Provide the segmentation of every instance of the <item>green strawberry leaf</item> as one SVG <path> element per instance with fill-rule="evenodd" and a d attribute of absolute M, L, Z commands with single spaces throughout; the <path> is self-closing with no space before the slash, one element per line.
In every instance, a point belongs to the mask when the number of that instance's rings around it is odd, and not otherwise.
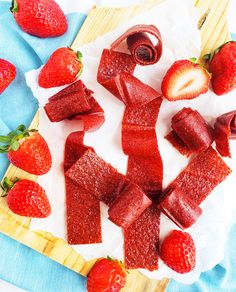
<path fill-rule="evenodd" d="M 17 131 L 23 132 L 27 129 L 25 125 L 22 124 L 20 125 L 16 128 L 16 132 Z"/>
<path fill-rule="evenodd" d="M 12 7 L 11 5 L 10 11 L 13 13 L 17 13 L 18 11 L 18 4 L 16 0 L 13 0 L 12 3 Z"/>
<path fill-rule="evenodd" d="M 4 136 L 0 135 L 0 143 L 9 143 L 11 140 L 9 136 Z"/>
<path fill-rule="evenodd" d="M 82 58 L 83 56 L 82 52 L 78 51 L 77 52 L 77 59 L 81 62 L 82 62 Z"/>
<path fill-rule="evenodd" d="M 0 153 L 7 153 L 9 149 L 9 146 L 7 145 L 3 145 L 5 146 L 0 146 Z"/>
<path fill-rule="evenodd" d="M 192 57 L 191 59 L 190 57 L 190 61 L 195 64 L 197 63 L 197 58 L 196 57 Z"/>
<path fill-rule="evenodd" d="M 18 150 L 18 149 L 20 145 L 18 141 L 16 140 L 15 140 L 11 142 L 10 147 L 11 149 L 15 151 Z"/>

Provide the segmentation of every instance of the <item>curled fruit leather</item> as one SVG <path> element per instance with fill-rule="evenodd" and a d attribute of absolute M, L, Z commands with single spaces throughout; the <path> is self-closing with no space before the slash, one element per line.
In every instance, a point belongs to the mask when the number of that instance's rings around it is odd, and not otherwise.
<path fill-rule="evenodd" d="M 167 189 L 160 198 L 159 209 L 165 214 L 176 224 L 183 229 L 187 228 L 193 225 L 202 213 L 201 209 L 199 206 L 213 190 L 218 185 L 231 173 L 231 169 L 227 166 L 223 160 L 211 146 L 208 149 L 202 152 L 192 159 L 188 165 L 168 187 Z"/>
<path fill-rule="evenodd" d="M 171 125 L 173 130 L 165 137 L 172 145 L 174 147 L 182 154 L 188 156 L 194 153 L 198 153 L 202 151 L 207 149 L 212 143 L 214 139 L 214 132 L 212 128 L 206 122 L 197 110 L 193 110 L 190 108 L 184 108 L 172 117 Z"/>
<path fill-rule="evenodd" d="M 154 25 L 137 25 L 132 27 L 115 41 L 111 46 L 110 50 L 104 48 L 101 58 L 97 75 L 97 81 L 112 94 L 124 103 L 126 106 L 122 123 L 122 147 L 125 154 L 128 155 L 127 178 L 140 187 L 152 200 L 152 205 L 145 209 L 142 213 L 133 223 L 128 226 L 123 224 L 124 230 L 124 240 L 125 266 L 130 269 L 143 268 L 148 269 L 152 271 L 158 268 L 158 252 L 160 213 L 156 207 L 157 204 L 155 200 L 158 194 L 162 191 L 163 169 L 163 163 L 159 152 L 157 138 L 155 128 L 162 100 L 160 94 L 154 89 L 133 76 L 136 65 L 150 65 L 156 63 L 160 58 L 162 54 L 162 42 L 159 30 Z M 114 216 L 113 211 L 118 209 L 126 204 L 125 197 L 124 200 L 117 203 L 110 210 L 110 215 L 113 221 L 121 219 Z M 120 50 L 125 39 L 129 50 L 125 53 Z M 157 45 L 153 44 L 148 34 L 153 35 L 157 40 Z M 136 200 L 142 200 L 142 196 L 138 196 Z M 134 188 L 128 191 L 133 192 Z M 128 215 L 124 209 L 124 214 Z"/>
<path fill-rule="evenodd" d="M 152 204 L 152 202 L 139 187 L 128 180 L 114 168 L 97 155 L 92 149 L 88 149 L 66 172 L 66 176 L 71 179 L 97 199 L 103 202 L 109 206 L 109 218 L 116 224 L 121 227 L 129 226 L 131 224 L 141 215 L 144 210 Z"/>
<path fill-rule="evenodd" d="M 94 131 L 102 125 L 104 121 L 104 112 L 100 105 L 97 102 L 92 95 L 94 93 L 87 88 L 81 80 L 79 80 L 60 91 L 56 94 L 49 98 L 48 102 L 44 107 L 47 115 L 51 122 L 59 122 L 65 119 L 73 119 L 82 120 L 84 124 L 84 131 Z"/>
<path fill-rule="evenodd" d="M 67 239 L 69 244 L 82 244 L 101 243 L 102 241 L 101 223 L 100 212 L 100 207 L 99 200 L 95 198 L 95 197 L 72 180 L 69 177 L 65 176 L 66 194 L 66 207 L 67 229 Z M 69 135 L 66 141 L 65 148 L 64 171 L 66 172 L 83 154 L 89 148 L 83 144 L 84 132 L 74 132 Z"/>
<path fill-rule="evenodd" d="M 215 136 L 216 148 L 220 155 L 224 157 L 231 157 L 229 140 L 232 139 L 236 139 L 236 111 L 232 111 L 222 115 L 217 118 L 214 127 L 215 132 Z"/>
<path fill-rule="evenodd" d="M 161 35 L 158 29 L 153 25 L 138 24 L 130 28 L 115 41 L 111 45 L 111 50 L 115 50 L 119 47 L 122 42 L 126 40 L 127 46 L 135 63 L 142 65 L 149 65 L 154 64 L 158 62 L 162 54 L 162 40 Z M 157 45 L 154 45 L 148 35 L 149 34 L 153 35 L 157 41 Z"/>

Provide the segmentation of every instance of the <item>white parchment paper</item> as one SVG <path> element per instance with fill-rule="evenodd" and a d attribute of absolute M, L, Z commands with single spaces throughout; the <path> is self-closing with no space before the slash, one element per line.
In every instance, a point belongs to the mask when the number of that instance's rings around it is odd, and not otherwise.
<path fill-rule="evenodd" d="M 103 48 L 108 48 L 114 40 L 131 26 L 135 24 L 153 24 L 158 27 L 162 35 L 164 47 L 162 59 L 156 64 L 151 66 L 136 66 L 135 76 L 160 91 L 161 81 L 166 71 L 175 60 L 198 56 L 200 51 L 200 36 L 197 26 L 199 15 L 193 5 L 193 1 L 185 0 L 167 0 L 145 13 L 141 14 L 117 29 L 99 38 L 94 42 L 79 48 L 83 54 L 84 70 L 82 78 L 87 87 L 95 92 L 94 96 L 106 112 L 106 122 L 98 131 L 86 134 L 85 139 L 85 144 L 92 146 L 101 157 L 125 174 L 127 158 L 122 151 L 120 134 L 124 105 L 96 82 L 96 73 Z M 151 272 L 142 269 L 143 273 L 152 278 L 159 279 L 166 277 L 188 284 L 197 280 L 201 272 L 212 268 L 223 259 L 224 245 L 231 226 L 236 220 L 236 202 L 235 198 L 236 192 L 236 143 L 231 143 L 234 160 L 225 160 L 234 171 L 221 185 L 216 188 L 202 204 L 203 214 L 197 223 L 188 230 L 195 240 L 197 252 L 197 263 L 195 268 L 192 272 L 182 275 L 171 270 L 160 260 L 159 271 Z M 52 215 L 45 219 L 33 219 L 30 227 L 34 230 L 45 230 L 52 233 L 56 236 L 66 239 L 65 204 L 65 193 L 64 178 L 62 167 L 64 156 L 64 142 L 70 132 L 82 129 L 80 122 L 76 121 L 65 121 L 58 123 L 50 123 L 42 107 L 50 96 L 62 88 L 46 89 L 38 88 L 37 81 L 39 70 L 35 70 L 26 74 L 27 82 L 40 103 L 40 120 L 39 129 L 49 144 L 53 157 L 53 167 L 47 175 L 39 177 L 38 181 L 46 190 L 52 206 Z M 210 92 L 191 101 L 169 102 L 165 100 L 162 105 L 157 126 L 157 132 L 159 145 L 164 164 L 164 188 L 170 183 L 188 163 L 187 159 L 181 155 L 163 138 L 170 131 L 170 122 L 172 115 L 184 107 L 191 107 L 198 110 L 209 122 L 213 122 L 216 117 L 228 111 L 236 109 L 236 102 L 235 93 L 219 97 Z M 123 259 L 123 236 L 121 230 L 107 219 L 107 208 L 102 203 L 102 224 L 103 244 L 79 245 L 73 247 L 86 259 L 110 255 Z M 178 227 L 162 214 L 161 221 L 161 240 L 171 230 Z"/>

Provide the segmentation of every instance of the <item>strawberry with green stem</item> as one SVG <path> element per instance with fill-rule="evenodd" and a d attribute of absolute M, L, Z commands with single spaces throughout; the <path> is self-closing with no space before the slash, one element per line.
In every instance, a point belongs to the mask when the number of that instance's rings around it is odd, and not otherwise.
<path fill-rule="evenodd" d="M 212 74 L 212 78 L 211 82 L 214 93 L 218 95 L 222 95 L 230 92 L 236 88 L 236 41 L 231 41 L 224 44 L 217 49 L 211 54 L 207 54 L 203 57 L 209 64 L 209 70 Z"/>
<path fill-rule="evenodd" d="M 3 181 L 1 186 L 4 191 L 5 192 L 3 196 L 7 196 L 7 202 L 10 210 L 16 214 L 23 216 L 37 218 L 43 218 L 48 217 L 51 213 L 51 207 L 47 196 L 44 189 L 37 183 L 30 180 L 25 179 L 19 180 L 18 178 L 12 181 L 5 177 Z"/>
<path fill-rule="evenodd" d="M 126 281 L 126 273 L 122 264 L 121 261 L 115 260 L 109 257 L 105 258 L 102 258 L 98 260 L 97 261 L 91 270 L 88 276 L 88 280 L 87 285 L 88 292 L 101 292 L 108 291 L 117 292 L 121 290 L 125 285 Z"/>
<path fill-rule="evenodd" d="M 70 48 L 63 47 L 65 48 L 60 48 L 55 51 L 50 57 L 47 62 L 41 70 L 38 80 L 39 86 L 44 88 L 48 88 L 65 85 L 74 82 L 82 73 L 83 66 L 82 61 L 82 53 L 78 51 L 77 53 Z"/>
<path fill-rule="evenodd" d="M 66 18 L 63 12 L 57 2 L 53 0 L 13 0 L 11 9 L 10 9 L 13 14 L 16 21 L 23 31 L 32 35 L 43 38 L 52 37 L 63 35 L 66 31 L 68 26 Z"/>
<path fill-rule="evenodd" d="M 46 173 L 50 170 L 52 162 L 51 154 L 48 146 L 46 142 L 42 136 L 34 129 L 28 130 L 24 125 L 20 125 L 16 130 L 12 131 L 6 136 L 0 136 L 0 143 L 2 144 L 0 147 L 0 153 L 8 153 L 8 158 L 11 163 L 17 167 L 22 169 L 27 172 L 36 175 L 42 175 Z"/>

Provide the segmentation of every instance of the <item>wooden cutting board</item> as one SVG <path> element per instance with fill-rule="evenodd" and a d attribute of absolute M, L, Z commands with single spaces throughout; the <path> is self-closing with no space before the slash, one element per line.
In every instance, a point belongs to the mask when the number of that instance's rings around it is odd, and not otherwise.
<path fill-rule="evenodd" d="M 0 198 L 0 232 L 24 244 L 82 275 L 86 276 L 94 263 L 94 261 L 87 262 L 69 245 L 62 239 L 57 238 L 45 231 L 34 231 L 30 230 L 30 219 L 16 215 L 9 210 L 6 202 L 6 198 Z M 97 37 L 115 28 L 139 13 L 149 9 L 161 2 L 161 0 L 147 0 L 143 5 L 126 8 L 98 8 L 94 7 L 86 19 L 84 24 L 71 47 L 76 50 L 79 46 L 92 41 Z M 211 51 L 230 39 L 227 22 L 227 11 L 229 0 L 198 0 L 194 2 L 200 12 L 199 27 L 201 31 L 202 41 L 202 51 L 201 56 Z M 141 292 L 164 291 L 168 284 L 169 280 L 164 278 L 162 281 L 151 280 L 135 270 L 129 273 L 126 286 L 122 291 L 135 292 Z M 10 178 L 16 177 L 36 180 L 36 177 L 14 167 L 11 164 L 5 174 Z M 30 126 L 34 128 L 38 126 L 38 116 L 37 113 Z"/>

